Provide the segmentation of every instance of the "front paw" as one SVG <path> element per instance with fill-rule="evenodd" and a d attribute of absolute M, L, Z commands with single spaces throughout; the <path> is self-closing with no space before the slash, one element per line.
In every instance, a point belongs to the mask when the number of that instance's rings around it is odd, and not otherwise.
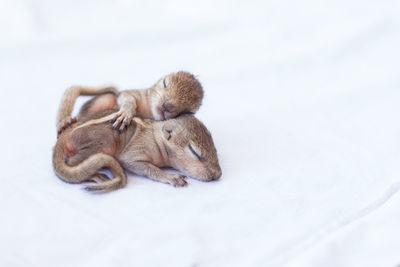
<path fill-rule="evenodd" d="M 114 130 L 115 128 L 119 128 L 120 131 L 122 131 L 127 127 L 129 126 L 132 120 L 133 115 L 131 114 L 133 113 L 127 110 L 120 110 L 120 111 L 116 113 L 113 119 L 114 121 L 113 126 Z"/>
<path fill-rule="evenodd" d="M 183 187 L 187 185 L 188 184 L 186 180 L 187 177 L 183 175 L 177 174 L 175 174 L 168 178 L 166 182 L 167 183 L 174 186 L 175 187 Z"/>

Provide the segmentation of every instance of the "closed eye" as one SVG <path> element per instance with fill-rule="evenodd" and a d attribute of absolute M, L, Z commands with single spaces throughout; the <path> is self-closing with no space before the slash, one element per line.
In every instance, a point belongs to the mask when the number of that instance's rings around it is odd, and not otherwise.
<path fill-rule="evenodd" d="M 199 159 L 200 160 L 201 159 L 200 155 L 196 152 L 190 144 L 189 145 L 189 149 L 193 155 Z"/>
<path fill-rule="evenodd" d="M 165 79 L 163 79 L 163 85 L 165 89 L 167 87 Z"/>

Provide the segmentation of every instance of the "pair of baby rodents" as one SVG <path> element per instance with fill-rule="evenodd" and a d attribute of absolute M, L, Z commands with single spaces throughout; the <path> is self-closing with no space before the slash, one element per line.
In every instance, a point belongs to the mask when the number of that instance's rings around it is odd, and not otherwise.
<path fill-rule="evenodd" d="M 176 186 L 183 186 L 187 184 L 185 175 L 163 171 L 162 167 L 171 167 L 191 177 L 204 181 L 212 181 L 220 178 L 221 172 L 215 147 L 211 135 L 205 126 L 193 115 L 200 107 L 203 97 L 203 90 L 199 81 L 191 74 L 187 72 L 176 72 L 168 75 L 159 80 L 154 86 L 145 90 L 127 90 L 120 93 L 115 87 L 106 86 L 100 87 L 88 87 L 76 86 L 69 88 L 65 93 L 57 117 L 58 139 L 53 151 L 53 166 L 58 176 L 63 180 L 70 183 L 78 183 L 90 181 L 94 181 L 98 183 L 85 188 L 89 190 L 100 191 L 108 191 L 117 189 L 125 186 L 127 179 L 124 170 L 148 177 L 154 180 Z M 80 95 L 98 95 L 83 105 L 75 120 L 70 117 L 76 98 Z M 98 171 L 103 168 L 108 168 L 114 176 L 113 180 Z"/>

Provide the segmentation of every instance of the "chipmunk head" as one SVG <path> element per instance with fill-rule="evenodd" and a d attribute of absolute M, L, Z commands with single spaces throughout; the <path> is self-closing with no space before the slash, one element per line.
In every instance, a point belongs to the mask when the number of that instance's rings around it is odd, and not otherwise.
<path fill-rule="evenodd" d="M 152 111 L 153 115 L 156 120 L 163 120 L 171 118 L 174 118 L 180 114 L 185 113 L 195 113 L 199 108 L 202 102 L 203 96 L 203 89 L 199 81 L 191 74 L 187 72 L 181 71 L 180 72 L 169 74 L 158 81 L 155 86 L 156 90 L 158 93 L 155 97 L 153 106 L 152 107 Z"/>
<path fill-rule="evenodd" d="M 218 160 L 216 148 L 215 147 L 210 133 L 202 123 L 191 114 L 185 114 L 173 119 L 165 121 L 161 127 L 163 142 L 167 151 L 172 167 L 183 172 L 187 175 L 200 180 L 207 181 L 216 180 L 220 178 L 222 173 Z"/>

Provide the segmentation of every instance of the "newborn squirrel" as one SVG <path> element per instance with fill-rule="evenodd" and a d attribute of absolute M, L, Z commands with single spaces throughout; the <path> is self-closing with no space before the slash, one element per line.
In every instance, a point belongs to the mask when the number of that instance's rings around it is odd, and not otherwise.
<path fill-rule="evenodd" d="M 113 127 L 121 130 L 128 126 L 133 116 L 138 116 L 144 118 L 159 120 L 164 120 L 176 117 L 182 113 L 195 113 L 200 107 L 203 97 L 203 89 L 199 81 L 191 74 L 187 72 L 181 71 L 176 73 L 172 73 L 162 78 L 158 81 L 150 88 L 146 90 L 128 90 L 124 91 L 118 96 L 117 103 L 120 109 L 115 115 Z"/>
<path fill-rule="evenodd" d="M 136 116 L 143 118 L 158 120 L 164 120 L 174 118 L 183 113 L 195 113 L 199 108 L 202 102 L 203 96 L 203 89 L 199 81 L 190 72 L 180 71 L 165 76 L 160 79 L 150 88 L 143 90 L 125 90 L 118 94 L 116 87 L 111 86 L 95 87 L 92 88 L 88 87 L 76 86 L 71 88 L 72 92 L 67 91 L 64 96 L 63 101 L 76 101 L 76 91 L 81 91 L 83 95 L 100 95 L 83 105 L 77 118 L 65 117 L 63 120 L 57 119 L 57 128 L 59 133 L 74 122 L 83 118 L 88 113 L 98 111 L 99 107 L 104 108 L 103 104 L 107 103 L 107 108 L 119 108 L 119 111 L 107 119 L 114 121 L 113 128 L 117 128 L 121 131 L 129 125 L 133 117 Z M 108 93 L 117 94 L 118 98 L 115 100 L 114 96 Z M 65 114 L 61 110 L 59 114 Z M 100 119 L 99 123 L 104 122 Z"/>

